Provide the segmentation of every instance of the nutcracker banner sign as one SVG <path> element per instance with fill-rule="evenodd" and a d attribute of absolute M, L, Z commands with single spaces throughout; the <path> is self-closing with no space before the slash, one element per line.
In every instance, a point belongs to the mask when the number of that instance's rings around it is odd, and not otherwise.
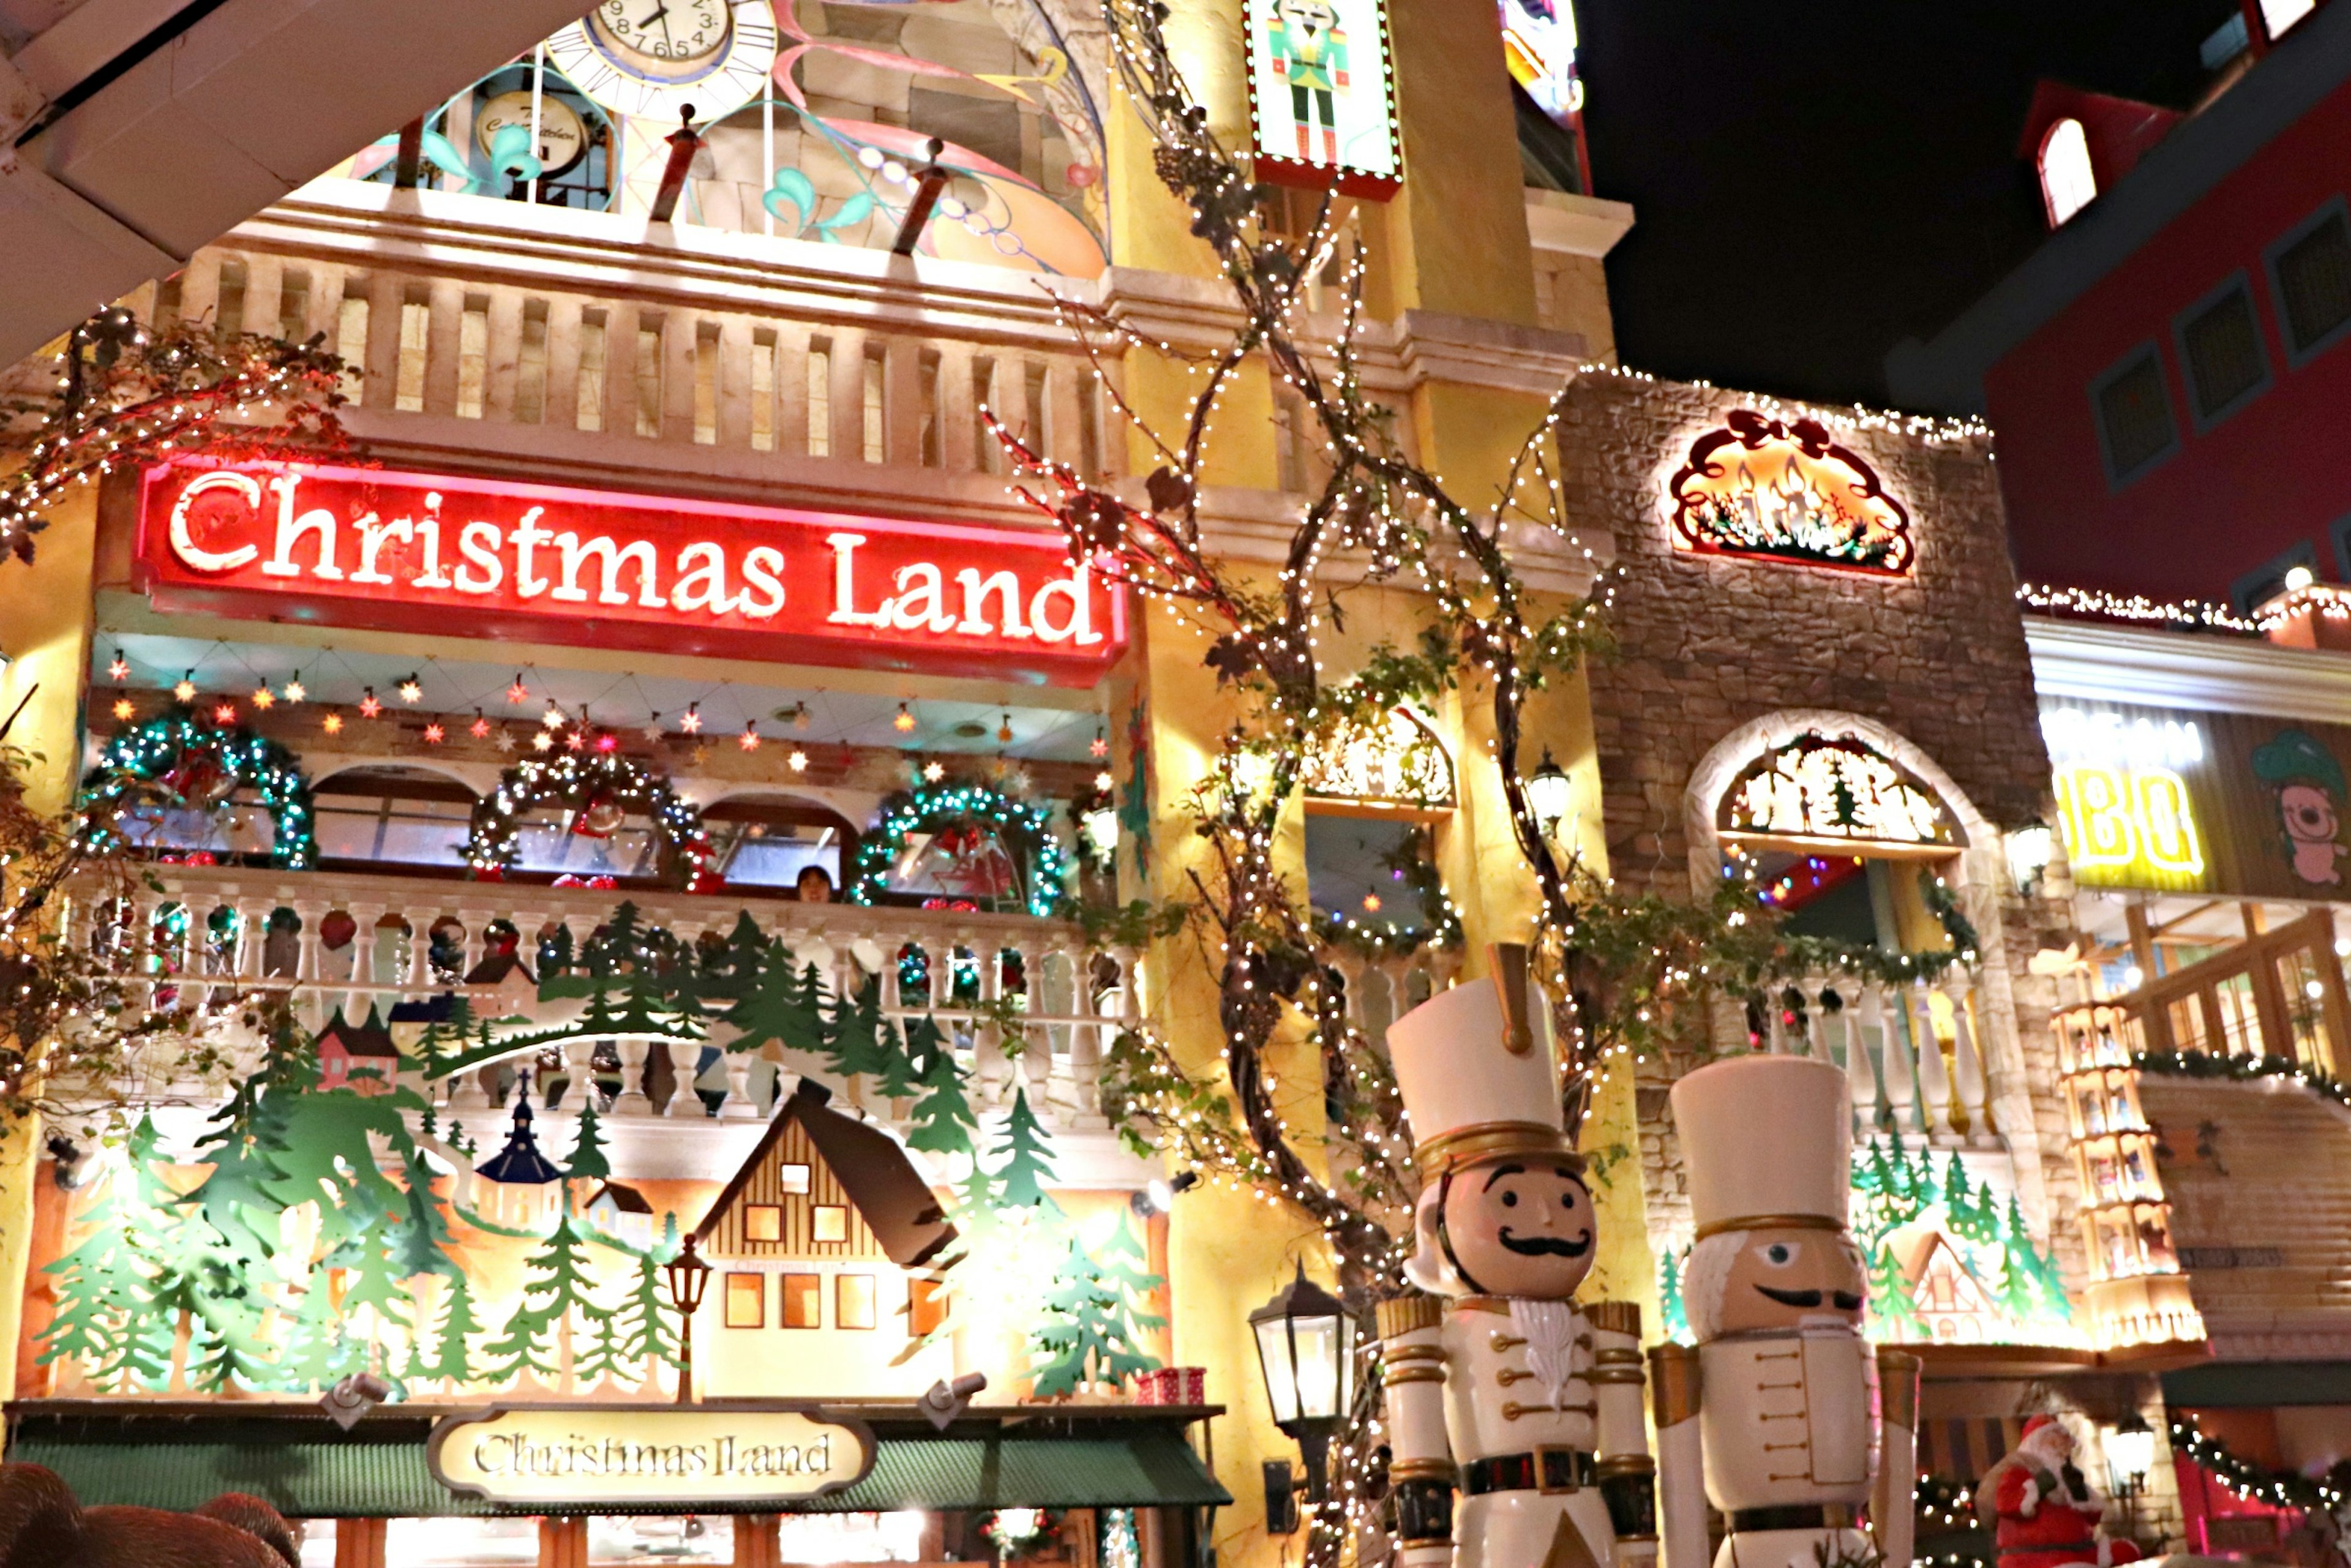
<path fill-rule="evenodd" d="M 957 525 L 649 496 L 478 477 L 294 464 L 222 465 L 189 458 L 148 470 L 141 482 L 138 553 L 141 585 L 159 608 L 352 626 L 952 674 L 1010 675 L 1091 686 L 1125 645 L 1123 591 L 1071 556 L 1058 531 Z"/>
<path fill-rule="evenodd" d="M 1400 189 L 1403 169 L 1384 0 L 1245 0 L 1253 158 L 1256 175 L 1261 181 L 1384 200 Z"/>
<path fill-rule="evenodd" d="M 2043 698 L 2041 722 L 2053 772 L 2060 826 L 2073 878 L 2080 885 L 2302 899 L 2341 899 L 2351 887 L 2351 727 L 2252 715 L 2163 709 L 2052 695 Z"/>

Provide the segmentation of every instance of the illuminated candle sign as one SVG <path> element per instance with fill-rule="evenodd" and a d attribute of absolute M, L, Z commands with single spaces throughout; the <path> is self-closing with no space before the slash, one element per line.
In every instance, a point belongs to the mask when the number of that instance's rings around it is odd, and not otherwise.
<path fill-rule="evenodd" d="M 478 478 L 294 465 L 214 465 L 190 459 L 148 471 L 143 480 L 139 551 L 146 588 L 159 606 L 405 631 L 428 631 L 797 662 L 977 674 L 1022 673 L 1066 685 L 1090 685 L 1124 645 L 1123 596 L 1085 564 L 1072 564 L 1057 532 L 978 528 L 649 497 Z"/>
<path fill-rule="evenodd" d="M 1798 562 L 1886 575 L 1907 574 L 1915 553 L 1907 510 L 1886 492 L 1875 470 L 1859 455 L 1834 440 L 1825 426 L 1810 419 L 1782 422 L 1750 410 L 1738 410 L 1696 441 L 1668 485 L 1675 547 L 1690 552 Z"/>
<path fill-rule="evenodd" d="M 2190 891 L 2208 885 L 2205 843 L 2183 769 L 2197 768 L 2207 759 L 2203 732 L 2192 719 L 2163 720 L 2069 707 L 2053 707 L 2042 714 L 2042 727 L 2053 764 L 2067 855 L 2077 883 Z"/>

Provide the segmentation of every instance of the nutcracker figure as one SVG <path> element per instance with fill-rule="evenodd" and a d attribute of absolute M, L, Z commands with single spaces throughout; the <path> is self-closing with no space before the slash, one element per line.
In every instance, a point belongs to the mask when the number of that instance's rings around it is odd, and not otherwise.
<path fill-rule="evenodd" d="M 1852 1111 L 1844 1074 L 1829 1061 L 1758 1054 L 1718 1061 L 1687 1075 L 1672 1089 L 1671 1104 L 1684 1157 L 1696 1237 L 1683 1276 L 1683 1301 L 1697 1346 L 1662 1345 L 1650 1352 L 1662 1475 L 1666 1568 L 1705 1568 L 1708 1497 L 1729 1525 L 1714 1568 L 1832 1568 L 1871 1562 L 1909 1563 L 1913 1516 L 1908 1485 L 1887 1487 L 1895 1500 L 1876 1511 L 1876 1547 L 1860 1528 L 1879 1472 L 1883 1435 L 1887 1472 L 1907 1482 L 1914 1467 L 1917 1359 L 1896 1350 L 1874 1351 L 1860 1329 L 1867 1292 L 1862 1258 L 1846 1232 Z"/>
<path fill-rule="evenodd" d="M 1614 1568 L 1655 1557 L 1653 1470 L 1645 1430 L 1637 1307 L 1607 1301 L 1582 1309 L 1571 1299 L 1593 1265 L 1596 1225 L 1583 1160 L 1565 1129 L 1552 1048 L 1528 995 L 1524 948 L 1494 951 L 1494 978 L 1451 988 L 1392 1024 L 1386 1036 L 1400 1091 L 1412 1121 L 1421 1180 L 1409 1276 L 1425 1291 L 1380 1304 L 1386 1406 L 1402 1563 L 1407 1568 Z"/>
<path fill-rule="evenodd" d="M 1350 86 L 1347 37 L 1328 0 L 1273 0 L 1268 39 L 1274 70 L 1289 86 L 1300 161 L 1315 162 L 1309 137 L 1319 120 L 1324 164 L 1339 163 L 1334 95 Z"/>

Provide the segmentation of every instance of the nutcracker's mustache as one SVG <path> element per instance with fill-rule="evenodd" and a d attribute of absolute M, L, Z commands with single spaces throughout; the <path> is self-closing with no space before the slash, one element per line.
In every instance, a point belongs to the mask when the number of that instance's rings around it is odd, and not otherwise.
<path fill-rule="evenodd" d="M 1823 1304 L 1824 1293 L 1819 1290 L 1786 1291 L 1758 1284 L 1754 1288 L 1761 1294 L 1783 1305 L 1798 1308 L 1818 1308 Z M 1860 1295 L 1849 1292 L 1829 1292 L 1827 1298 L 1838 1311 L 1852 1312 L 1860 1310 L 1864 1301 Z"/>
<path fill-rule="evenodd" d="M 1515 1253 L 1530 1256 L 1556 1256 L 1572 1259 L 1583 1257 L 1591 1249 L 1593 1238 L 1588 1229 L 1576 1238 L 1518 1237 L 1507 1227 L 1497 1233 L 1500 1245 Z"/>

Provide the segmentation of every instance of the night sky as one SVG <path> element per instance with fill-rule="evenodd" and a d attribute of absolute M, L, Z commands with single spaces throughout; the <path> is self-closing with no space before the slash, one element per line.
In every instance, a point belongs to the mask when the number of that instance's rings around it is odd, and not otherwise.
<path fill-rule="evenodd" d="M 2044 75 L 2094 89 L 2186 109 L 2204 83 L 2197 45 L 2236 9 L 2234 0 L 1826 0 L 1761 5 L 1715 0 L 1578 0 L 1591 157 L 1597 194 L 1633 203 L 1638 221 L 1607 263 L 1623 362 L 1666 376 L 1839 402 L 1886 402 L 1882 358 L 1904 335 L 1929 336 L 2028 256 L 2043 234 L 2037 185 L 2015 152 L 2034 83 Z"/>

